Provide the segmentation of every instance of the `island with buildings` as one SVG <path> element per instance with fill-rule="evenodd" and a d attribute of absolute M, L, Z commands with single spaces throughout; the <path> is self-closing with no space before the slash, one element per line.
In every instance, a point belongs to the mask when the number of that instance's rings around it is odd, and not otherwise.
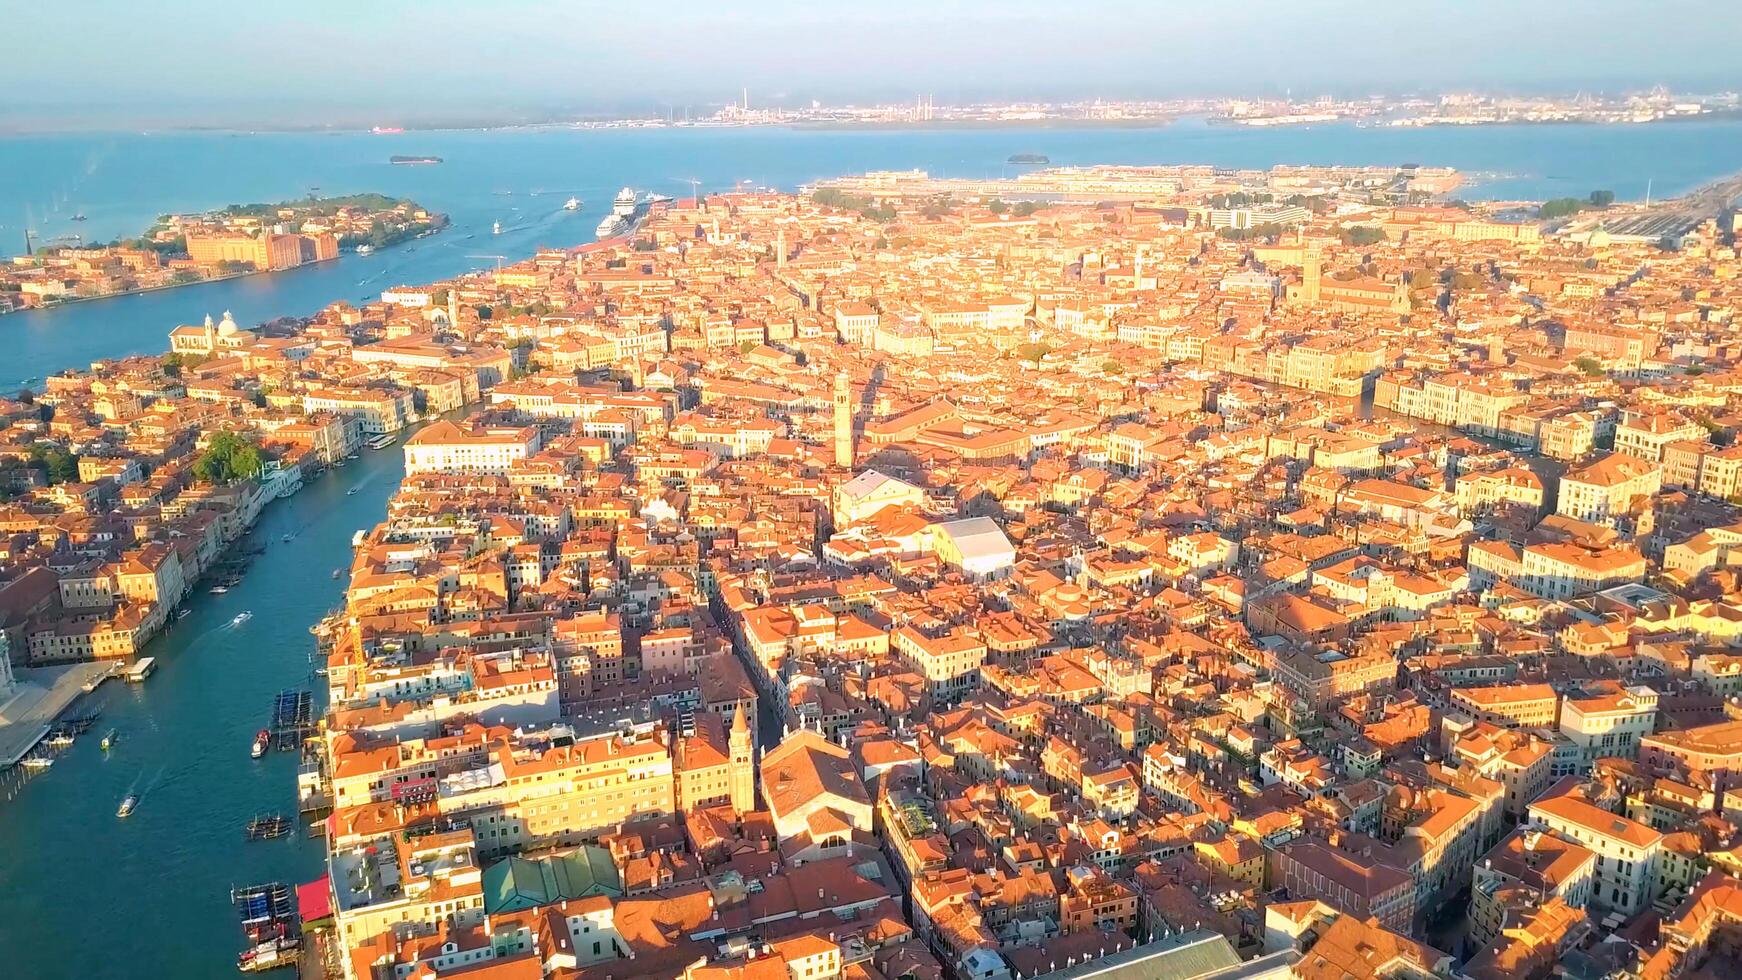
<path fill-rule="evenodd" d="M 1742 272 L 1732 194 L 1698 195 L 1662 235 L 1516 219 L 1438 200 L 1449 170 L 1093 168 L 970 186 L 875 173 L 793 194 L 746 191 L 655 203 L 630 235 L 429 283 L 256 332 L 225 321 L 175 329 L 176 360 L 136 358 L 53 379 L 38 404 L 4 405 L 17 476 L 3 519 L 12 551 L 0 598 L 16 658 L 144 604 L 120 583 L 199 551 L 241 509 L 255 479 L 191 462 L 225 430 L 284 465 L 316 466 L 371 438 L 403 436 L 404 477 L 377 523 L 356 533 L 343 605 L 314 628 L 328 696 L 296 790 L 325 833 L 325 863 L 242 965 L 304 947 L 309 970 L 354 980 L 445 978 L 764 980 L 1459 977 L 1471 980 L 1729 975 L 1742 918 L 1742 614 Z"/>
<path fill-rule="evenodd" d="M 437 231 L 446 225 L 446 217 L 410 201 L 372 193 L 265 204 L 232 205 L 212 212 L 163 215 L 138 238 L 104 244 L 62 240 L 36 245 L 27 233 L 25 252 L 0 265 L 0 313 L 195 283 L 257 272 L 273 272 L 337 258 L 343 249 L 369 251 Z"/>

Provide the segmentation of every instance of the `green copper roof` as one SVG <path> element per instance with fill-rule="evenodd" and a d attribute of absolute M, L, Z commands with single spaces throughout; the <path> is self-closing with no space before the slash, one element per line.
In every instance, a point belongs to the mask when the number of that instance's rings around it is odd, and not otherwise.
<path fill-rule="evenodd" d="M 607 852 L 601 847 L 584 846 L 571 853 L 559 856 L 534 859 L 511 857 L 498 862 L 485 870 L 482 878 L 485 908 L 488 914 L 526 909 L 558 902 L 602 895 L 621 898 L 623 892 L 617 871 Z"/>

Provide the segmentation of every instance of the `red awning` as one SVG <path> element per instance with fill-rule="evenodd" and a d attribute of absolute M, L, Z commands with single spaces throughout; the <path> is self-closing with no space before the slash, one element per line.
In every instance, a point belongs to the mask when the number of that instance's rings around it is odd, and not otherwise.
<path fill-rule="evenodd" d="M 297 886 L 297 898 L 299 917 L 304 923 L 332 917 L 332 903 L 329 876 L 323 875 L 320 879 Z"/>

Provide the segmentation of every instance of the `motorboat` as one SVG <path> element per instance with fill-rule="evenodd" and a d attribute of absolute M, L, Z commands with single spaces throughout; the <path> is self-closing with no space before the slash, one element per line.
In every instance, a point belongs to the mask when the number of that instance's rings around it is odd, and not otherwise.
<path fill-rule="evenodd" d="M 121 802 L 117 811 L 117 816 L 120 818 L 128 817 L 134 810 L 139 802 L 139 796 L 135 793 L 129 793 Z"/>
<path fill-rule="evenodd" d="M 493 222 L 492 231 L 492 235 L 499 235 L 503 232 L 500 220 Z"/>
<path fill-rule="evenodd" d="M 270 747 L 271 739 L 270 729 L 263 728 L 257 732 L 251 747 L 251 758 L 258 759 L 264 757 Z"/>
<path fill-rule="evenodd" d="M 54 761 L 52 757 L 39 755 L 27 757 L 21 761 L 20 765 L 30 769 L 46 769 L 52 766 Z"/>
<path fill-rule="evenodd" d="M 356 247 L 355 254 L 362 256 L 366 256 L 372 253 L 374 250 L 373 246 L 366 244 L 361 244 Z"/>
<path fill-rule="evenodd" d="M 213 587 L 209 590 L 209 594 L 218 595 L 226 594 L 229 590 L 227 586 L 222 585 L 218 585 Z"/>
<path fill-rule="evenodd" d="M 563 205 L 564 210 L 575 211 L 580 209 L 581 203 L 578 198 L 571 196 Z"/>
<path fill-rule="evenodd" d="M 281 936 L 268 939 L 238 955 L 238 968 L 243 972 L 262 972 L 295 965 L 296 955 L 302 943 L 299 936 Z"/>
<path fill-rule="evenodd" d="M 251 611 L 245 610 L 235 615 L 231 621 L 231 626 L 239 626 L 249 621 L 252 617 Z"/>
<path fill-rule="evenodd" d="M 105 752 L 110 751 L 118 739 L 118 732 L 114 729 L 110 729 L 103 737 L 100 742 L 100 749 Z"/>

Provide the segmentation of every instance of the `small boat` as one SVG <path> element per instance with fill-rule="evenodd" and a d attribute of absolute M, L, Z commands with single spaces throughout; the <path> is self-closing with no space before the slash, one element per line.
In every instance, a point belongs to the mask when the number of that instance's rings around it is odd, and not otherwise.
<path fill-rule="evenodd" d="M 270 747 L 271 739 L 270 729 L 263 728 L 257 732 L 251 747 L 251 758 L 258 759 L 264 757 Z"/>
<path fill-rule="evenodd" d="M 346 460 L 356 460 L 360 455 L 354 451 L 346 456 Z"/>
<path fill-rule="evenodd" d="M 361 244 L 356 247 L 355 252 L 357 255 L 364 256 L 371 254 L 374 250 L 373 246 L 366 244 Z"/>
<path fill-rule="evenodd" d="M 346 490 L 346 495 L 355 495 L 357 492 L 357 488 L 353 487 Z"/>
<path fill-rule="evenodd" d="M 71 220 L 75 222 L 82 222 L 87 220 L 86 215 L 81 212 L 72 216 Z"/>
<path fill-rule="evenodd" d="M 121 802 L 117 811 L 118 818 L 124 818 L 130 815 L 139 803 L 139 796 L 135 793 L 129 793 Z"/>
<path fill-rule="evenodd" d="M 280 814 L 265 814 L 252 818 L 247 826 L 245 833 L 248 840 L 261 840 L 274 839 L 286 835 L 291 829 L 290 821 Z"/>
<path fill-rule="evenodd" d="M 346 465 L 346 459 L 340 459 L 336 460 L 334 465 L 338 467 L 342 467 Z"/>
<path fill-rule="evenodd" d="M 110 751 L 118 739 L 118 732 L 114 729 L 110 729 L 103 737 L 100 742 L 100 749 L 105 752 Z"/>
<path fill-rule="evenodd" d="M 51 757 L 45 756 L 31 756 L 22 760 L 20 764 L 25 767 L 31 769 L 46 769 L 52 766 L 54 761 Z"/>
<path fill-rule="evenodd" d="M 252 615 L 251 611 L 246 610 L 235 615 L 231 622 L 231 626 L 238 626 L 247 622 L 251 619 Z"/>
<path fill-rule="evenodd" d="M 184 619 L 191 614 L 191 610 L 187 608 L 182 608 L 177 610 L 176 617 L 175 617 L 177 621 Z"/>
<path fill-rule="evenodd" d="M 72 745 L 74 741 L 74 735 L 70 732 L 62 729 L 51 732 L 45 740 L 45 744 L 57 748 L 63 748 Z"/>
<path fill-rule="evenodd" d="M 343 568 L 335 568 L 331 575 L 331 579 L 337 580 L 341 578 L 343 572 Z"/>
<path fill-rule="evenodd" d="M 500 235 L 502 232 L 502 227 L 500 221 L 494 221 L 492 228 L 492 235 Z"/>
<path fill-rule="evenodd" d="M 291 533 L 286 533 L 281 538 L 282 542 L 286 543 L 290 543 L 294 539 L 294 535 Z"/>
<path fill-rule="evenodd" d="M 581 203 L 578 198 L 571 196 L 563 205 L 564 209 L 570 211 L 576 211 L 581 207 Z"/>
<path fill-rule="evenodd" d="M 212 587 L 209 591 L 210 594 L 219 595 L 227 593 L 229 591 L 227 586 L 222 585 L 218 585 Z"/>

